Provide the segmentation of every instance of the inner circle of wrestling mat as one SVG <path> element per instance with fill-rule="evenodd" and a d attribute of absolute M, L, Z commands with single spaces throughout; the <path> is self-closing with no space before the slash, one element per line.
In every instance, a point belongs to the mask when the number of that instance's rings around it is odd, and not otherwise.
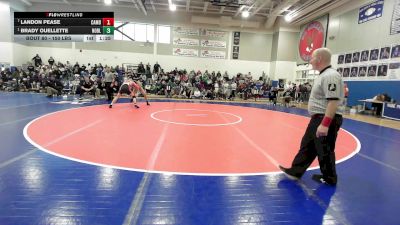
<path fill-rule="evenodd" d="M 45 115 L 30 122 L 24 129 L 24 135 L 33 145 L 51 154 L 77 161 L 92 164 L 136 171 L 151 172 L 169 172 L 177 174 L 208 175 L 252 175 L 278 172 L 277 165 L 282 164 L 288 166 L 297 152 L 309 118 L 296 115 L 263 109 L 217 104 L 178 103 L 170 102 L 154 102 L 150 107 L 140 103 L 140 109 L 135 109 L 132 104 L 117 104 L 110 110 L 107 105 L 100 105 L 70 109 Z M 345 160 L 359 151 L 360 146 L 358 140 L 350 133 L 342 129 L 339 133 L 336 145 L 336 157 L 339 162 Z M 311 167 L 317 168 L 318 164 L 315 160 Z"/>
<path fill-rule="evenodd" d="M 242 121 L 242 118 L 236 115 L 230 113 L 214 111 L 207 110 L 191 109 L 171 109 L 169 110 L 164 110 L 155 112 L 151 114 L 151 118 L 160 121 L 168 123 L 183 125 L 196 126 L 220 126 L 231 125 L 239 123 Z M 173 121 L 167 119 L 173 115 Z M 220 123 L 221 119 L 225 122 Z M 219 114 L 223 114 L 224 118 Z M 194 117 L 198 117 L 194 119 Z M 195 123 L 192 121 L 196 121 Z"/>

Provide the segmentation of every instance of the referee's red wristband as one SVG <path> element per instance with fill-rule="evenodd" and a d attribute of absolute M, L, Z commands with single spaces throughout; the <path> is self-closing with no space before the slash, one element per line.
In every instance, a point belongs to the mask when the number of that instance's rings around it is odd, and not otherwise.
<path fill-rule="evenodd" d="M 332 121 L 332 118 L 325 116 L 324 115 L 323 121 L 322 119 L 321 125 L 326 126 L 324 127 L 329 127 Z"/>

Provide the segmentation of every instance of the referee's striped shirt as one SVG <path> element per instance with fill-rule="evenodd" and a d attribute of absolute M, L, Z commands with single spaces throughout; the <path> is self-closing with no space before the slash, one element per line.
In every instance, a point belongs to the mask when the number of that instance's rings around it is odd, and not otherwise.
<path fill-rule="evenodd" d="M 319 114 L 325 114 L 326 108 L 327 108 L 328 100 L 339 100 L 339 104 L 338 108 L 336 112 L 338 114 L 342 114 L 343 110 L 344 88 L 344 84 L 340 74 L 334 69 L 329 66 L 322 70 L 319 75 L 315 80 L 311 91 L 310 98 L 308 104 L 308 111 L 310 115 Z"/>

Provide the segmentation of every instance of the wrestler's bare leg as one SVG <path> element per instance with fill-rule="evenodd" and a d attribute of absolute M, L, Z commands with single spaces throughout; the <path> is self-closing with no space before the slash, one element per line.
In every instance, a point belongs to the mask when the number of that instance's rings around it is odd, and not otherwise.
<path fill-rule="evenodd" d="M 138 91 L 135 90 L 131 92 L 131 102 L 133 102 L 135 108 L 139 108 L 138 104 L 137 106 L 136 92 Z"/>
<path fill-rule="evenodd" d="M 148 101 L 147 94 L 144 89 L 143 89 L 140 85 L 139 90 L 142 94 L 144 97 L 146 101 L 147 105 L 150 105 Z"/>
<path fill-rule="evenodd" d="M 121 96 L 120 92 L 119 94 L 118 92 L 117 95 L 110 104 L 109 107 L 110 108 L 112 108 L 113 104 L 117 102 L 117 101 Z"/>

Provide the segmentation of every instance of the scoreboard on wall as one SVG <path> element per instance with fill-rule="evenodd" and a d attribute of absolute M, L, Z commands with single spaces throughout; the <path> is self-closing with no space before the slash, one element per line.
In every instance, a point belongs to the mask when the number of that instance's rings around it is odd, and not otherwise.
<path fill-rule="evenodd" d="M 113 40 L 114 30 L 114 12 L 14 12 L 14 41 L 19 42 L 33 41 L 40 42 L 101 42 L 111 40 Z"/>

